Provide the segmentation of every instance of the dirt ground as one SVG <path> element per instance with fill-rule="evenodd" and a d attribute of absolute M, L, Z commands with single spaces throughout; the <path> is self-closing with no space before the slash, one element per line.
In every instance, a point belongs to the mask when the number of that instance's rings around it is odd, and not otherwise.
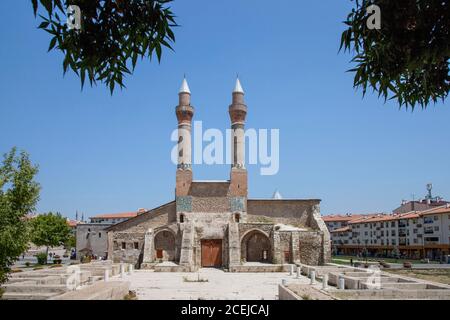
<path fill-rule="evenodd" d="M 410 270 L 406 269 L 402 269 L 396 270 L 397 269 L 392 269 L 387 272 L 397 274 L 420 279 L 430 281 L 442 283 L 450 285 L 450 269 L 414 269 Z"/>
<path fill-rule="evenodd" d="M 333 299 L 329 296 L 312 287 L 308 284 L 291 284 L 287 286 L 287 287 L 301 298 L 304 300 L 331 300 Z"/>

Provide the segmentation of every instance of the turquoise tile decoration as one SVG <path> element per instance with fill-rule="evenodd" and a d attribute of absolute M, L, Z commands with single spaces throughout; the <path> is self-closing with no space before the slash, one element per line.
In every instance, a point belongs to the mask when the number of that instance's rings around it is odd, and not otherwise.
<path fill-rule="evenodd" d="M 179 196 L 177 197 L 176 198 L 176 208 L 177 212 L 192 212 L 192 197 L 190 196 Z"/>
<path fill-rule="evenodd" d="M 231 213 L 232 212 L 242 212 L 246 211 L 246 205 L 245 207 L 246 202 L 246 198 L 244 197 L 232 197 L 230 200 Z"/>

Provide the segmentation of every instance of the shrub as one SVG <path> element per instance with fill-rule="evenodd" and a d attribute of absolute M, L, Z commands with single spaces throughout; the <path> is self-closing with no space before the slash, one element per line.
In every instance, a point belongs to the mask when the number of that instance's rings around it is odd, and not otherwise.
<path fill-rule="evenodd" d="M 30 262 L 26 262 L 25 265 L 26 267 L 30 267 L 31 263 L 30 265 Z"/>
<path fill-rule="evenodd" d="M 36 259 L 37 257 L 38 264 L 43 265 L 47 263 L 47 254 L 45 253 L 39 253 L 37 254 L 36 255 Z"/>
<path fill-rule="evenodd" d="M 137 300 L 137 296 L 135 291 L 129 291 L 129 293 L 128 294 L 124 296 L 124 300 Z"/>
<path fill-rule="evenodd" d="M 90 263 L 91 261 L 91 257 L 87 256 L 86 256 L 81 259 L 81 263 Z"/>
<path fill-rule="evenodd" d="M 11 271 L 9 272 L 14 273 L 19 273 L 24 271 L 20 269 L 11 269 Z"/>

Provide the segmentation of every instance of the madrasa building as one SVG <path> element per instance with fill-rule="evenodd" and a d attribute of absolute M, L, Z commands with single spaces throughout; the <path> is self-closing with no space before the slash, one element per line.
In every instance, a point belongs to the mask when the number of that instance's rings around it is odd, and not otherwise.
<path fill-rule="evenodd" d="M 248 175 L 244 164 L 245 142 L 244 128 L 247 112 L 247 107 L 244 100 L 244 91 L 238 78 L 232 96 L 232 102 L 228 109 L 232 133 L 231 141 L 232 159 L 229 180 L 219 181 L 196 181 L 192 170 L 191 141 L 191 126 L 195 108 L 191 104 L 191 93 L 186 79 L 184 79 L 179 94 L 179 105 L 174 109 L 178 123 L 178 160 L 174 200 L 158 207 L 141 213 L 132 218 L 107 228 L 108 258 L 116 262 L 132 263 L 137 268 L 159 271 L 194 271 L 204 267 L 213 267 L 231 271 L 242 271 L 249 266 L 281 270 L 284 265 L 295 263 L 302 263 L 310 265 L 319 265 L 329 262 L 331 253 L 330 246 L 330 234 L 320 214 L 320 199 L 283 199 L 277 194 L 271 199 L 248 199 Z"/>

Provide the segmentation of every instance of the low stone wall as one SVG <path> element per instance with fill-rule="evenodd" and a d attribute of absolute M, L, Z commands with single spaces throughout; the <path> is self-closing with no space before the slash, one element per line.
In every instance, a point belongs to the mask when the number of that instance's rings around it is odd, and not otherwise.
<path fill-rule="evenodd" d="M 68 292 L 64 294 L 50 298 L 49 300 L 123 300 L 124 298 L 129 292 L 130 283 L 125 281 L 111 281 L 107 282 L 98 282 L 94 284 L 78 290 L 74 291 Z"/>
<path fill-rule="evenodd" d="M 293 292 L 286 287 L 281 284 L 279 285 L 278 286 L 278 294 L 279 300 L 303 300 L 298 296 Z"/>
<path fill-rule="evenodd" d="M 239 266 L 232 266 L 229 268 L 229 272 L 253 272 L 251 273 L 258 272 L 262 272 L 260 273 L 269 272 L 288 272 L 290 269 L 290 265 L 286 264 L 282 264 L 284 265 L 273 265 L 253 266 L 247 266 L 243 265 Z"/>
<path fill-rule="evenodd" d="M 405 290 L 385 289 L 380 290 L 347 290 L 333 291 L 333 295 L 338 297 L 342 299 L 357 300 L 450 300 L 450 290 L 438 290 L 434 289 L 414 290 Z"/>

